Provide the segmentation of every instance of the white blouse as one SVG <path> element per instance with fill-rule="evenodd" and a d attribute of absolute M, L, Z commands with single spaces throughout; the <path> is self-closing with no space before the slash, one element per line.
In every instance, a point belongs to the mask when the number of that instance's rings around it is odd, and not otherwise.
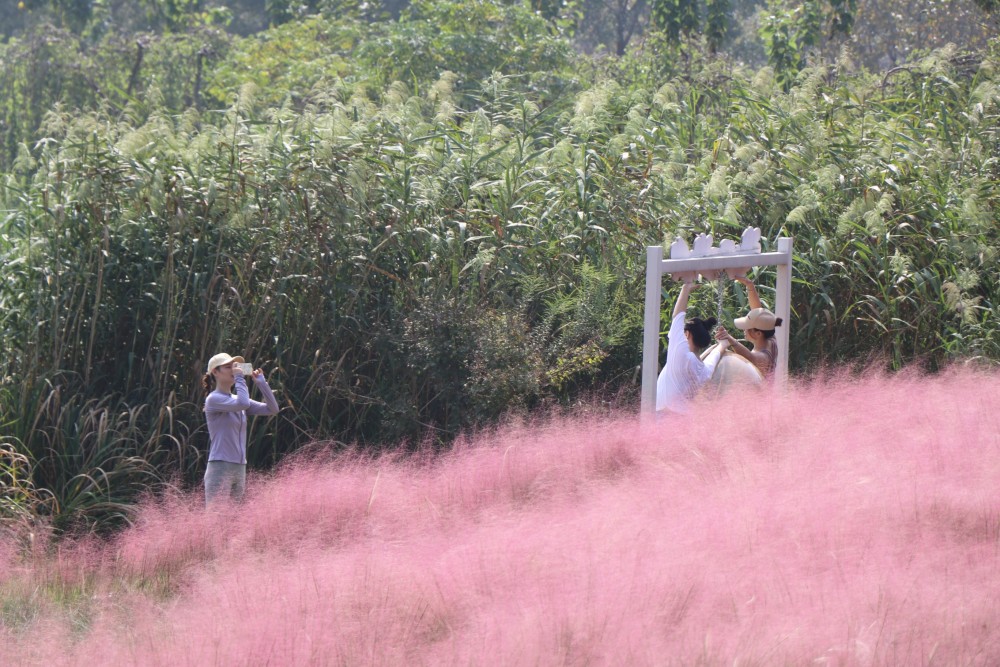
<path fill-rule="evenodd" d="M 690 349 L 684 333 L 686 311 L 682 311 L 672 320 L 668 336 L 668 346 L 666 363 L 657 379 L 656 410 L 668 409 L 673 412 L 682 413 L 688 412 L 690 403 L 700 386 L 710 379 L 721 356 L 721 350 L 717 347 L 703 363 Z"/>

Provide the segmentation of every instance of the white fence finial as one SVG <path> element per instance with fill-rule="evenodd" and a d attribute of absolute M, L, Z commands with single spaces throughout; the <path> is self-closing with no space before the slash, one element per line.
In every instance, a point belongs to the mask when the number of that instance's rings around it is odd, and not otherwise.
<path fill-rule="evenodd" d="M 689 247 L 684 239 L 678 236 L 675 241 L 671 244 L 670 251 L 670 259 L 685 259 L 691 256 L 691 253 Z"/>
<path fill-rule="evenodd" d="M 747 227 L 742 234 L 739 250 L 745 252 L 759 253 L 761 249 L 760 241 L 761 235 L 760 227 Z"/>
<path fill-rule="evenodd" d="M 703 257 L 711 254 L 713 242 L 714 240 L 711 234 L 707 235 L 702 233 L 695 238 L 691 255 L 693 257 Z"/>

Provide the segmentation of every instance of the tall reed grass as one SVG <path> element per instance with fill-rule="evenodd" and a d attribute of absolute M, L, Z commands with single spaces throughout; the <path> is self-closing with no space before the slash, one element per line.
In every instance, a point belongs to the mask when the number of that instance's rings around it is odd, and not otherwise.
<path fill-rule="evenodd" d="M 57 107 L 46 115 L 36 143 L 23 146 L 0 186 L 0 437 L 29 461 L 33 486 L 51 495 L 59 526 L 112 524 L 141 489 L 198 480 L 205 443 L 198 380 L 210 355 L 222 349 L 241 354 L 268 369 L 284 409 L 251 431 L 250 465 L 266 469 L 311 439 L 334 439 L 375 449 L 429 438 L 441 444 L 508 411 L 573 401 L 589 391 L 636 391 L 645 246 L 700 232 L 735 237 L 744 226 L 760 226 L 767 246 L 782 234 L 797 237 L 790 360 L 793 369 L 879 357 L 895 368 L 917 360 L 932 368 L 958 357 L 1000 358 L 1000 328 L 996 318 L 998 87 L 991 59 L 971 73 L 945 50 L 914 64 L 906 77 L 853 73 L 849 59 L 808 69 L 786 94 L 768 70 L 748 72 L 714 61 L 692 63 L 684 76 L 644 83 L 600 77 L 558 96 L 526 72 L 467 80 L 458 72 L 369 90 L 369 82 L 329 81 L 292 100 L 274 96 L 310 72 L 276 73 L 264 90 L 249 80 L 225 87 L 226 104 L 219 109 L 179 108 L 153 91 L 122 108 L 81 111 Z M 742 294 L 731 292 L 723 299 L 727 318 L 746 308 Z M 755 276 L 767 301 L 773 296 L 767 272 Z"/>
<path fill-rule="evenodd" d="M 144 505 L 135 525 L 107 544 L 62 542 L 55 552 L 0 559 L 0 628 L 8 664 L 368 664 L 993 665 L 1000 659 L 1000 631 L 996 628 L 1000 510 L 995 491 L 1000 475 L 1000 425 L 991 401 L 1000 386 L 997 373 L 955 368 L 936 376 L 833 373 L 797 382 L 785 393 L 734 393 L 700 402 L 690 417 L 642 424 L 633 417 L 563 417 L 513 424 L 464 439 L 446 455 L 415 456 L 315 453 L 253 480 L 246 504 L 212 513 L 202 510 L 200 496 L 182 494 Z"/>

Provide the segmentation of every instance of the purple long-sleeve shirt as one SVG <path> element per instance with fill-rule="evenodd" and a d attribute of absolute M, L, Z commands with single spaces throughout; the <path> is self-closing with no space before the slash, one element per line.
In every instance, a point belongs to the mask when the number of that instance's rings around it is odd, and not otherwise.
<path fill-rule="evenodd" d="M 273 393 L 262 375 L 255 378 L 255 383 L 265 398 L 265 402 L 258 402 L 250 399 L 247 385 L 242 375 L 235 375 L 235 383 L 236 395 L 220 392 L 217 388 L 206 397 L 204 409 L 210 438 L 209 461 L 221 461 L 246 465 L 247 414 L 254 415 L 277 415 L 279 407 Z"/>

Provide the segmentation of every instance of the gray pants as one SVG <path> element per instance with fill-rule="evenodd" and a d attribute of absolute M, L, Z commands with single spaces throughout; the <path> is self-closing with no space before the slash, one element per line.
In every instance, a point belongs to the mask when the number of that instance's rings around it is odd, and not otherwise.
<path fill-rule="evenodd" d="M 206 507 L 218 501 L 232 500 L 237 501 L 242 499 L 245 490 L 246 476 L 246 465 L 220 461 L 210 461 L 207 465 L 204 481 Z"/>

